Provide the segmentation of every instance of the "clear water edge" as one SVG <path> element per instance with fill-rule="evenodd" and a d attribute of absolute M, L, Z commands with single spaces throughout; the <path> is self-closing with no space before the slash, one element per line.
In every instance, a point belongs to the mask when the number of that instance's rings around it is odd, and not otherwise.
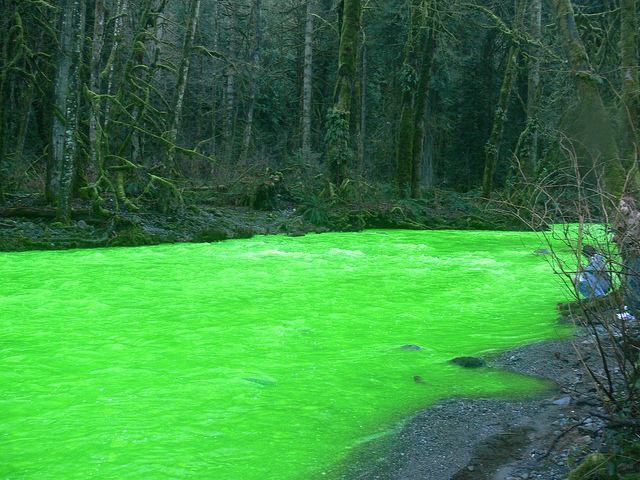
<path fill-rule="evenodd" d="M 486 355 L 519 345 L 567 335 L 570 329 L 554 324 L 555 305 L 565 294 L 546 261 L 532 252 L 543 245 L 533 233 L 369 231 L 357 234 L 325 234 L 294 238 L 276 236 L 209 244 L 170 245 L 137 248 L 1 254 L 0 353 L 4 366 L 0 375 L 0 444 L 7 461 L 0 462 L 0 476 L 7 478 L 68 478 L 78 476 L 125 478 L 309 479 L 332 470 L 352 449 L 393 429 L 402 419 L 444 397 L 533 394 L 543 388 L 541 381 L 494 370 L 464 370 L 446 361 L 459 355 Z M 406 344 L 421 345 L 420 351 L 398 348 Z M 412 376 L 421 375 L 429 384 L 417 384 Z"/>

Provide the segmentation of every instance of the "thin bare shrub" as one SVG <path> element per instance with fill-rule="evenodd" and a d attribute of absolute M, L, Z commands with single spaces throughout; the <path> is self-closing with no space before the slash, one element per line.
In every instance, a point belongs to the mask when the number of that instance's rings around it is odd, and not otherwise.
<path fill-rule="evenodd" d="M 638 224 L 629 224 L 629 214 L 620 208 L 620 200 L 607 194 L 598 158 L 594 157 L 589 165 L 578 161 L 579 156 L 574 143 L 560 136 L 556 143 L 556 155 L 566 160 L 559 168 L 547 171 L 540 169 L 536 181 L 526 180 L 522 174 L 507 198 L 491 202 L 513 212 L 530 228 L 539 232 L 547 246 L 547 256 L 559 280 L 565 285 L 568 301 L 559 304 L 559 310 L 564 316 L 577 322 L 591 338 L 602 360 L 602 368 L 594 369 L 584 362 L 595 385 L 610 409 L 610 414 L 622 415 L 640 428 L 640 369 L 639 365 L 640 343 L 640 236 L 640 212 L 635 212 Z M 608 278 L 612 287 L 604 295 L 592 292 L 585 296 L 579 287 L 580 276 L 593 267 L 588 265 L 595 252 L 602 260 L 597 279 Z M 591 255 L 584 255 L 585 248 Z M 516 162 L 515 170 L 520 171 Z"/>

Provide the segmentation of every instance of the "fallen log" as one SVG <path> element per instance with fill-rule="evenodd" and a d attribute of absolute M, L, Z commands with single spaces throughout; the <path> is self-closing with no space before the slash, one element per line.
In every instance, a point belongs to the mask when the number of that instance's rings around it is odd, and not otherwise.
<path fill-rule="evenodd" d="M 20 206 L 13 207 L 0 208 L 0 217 L 8 218 L 17 217 L 32 219 L 37 218 L 55 218 L 57 214 L 57 208 L 49 206 L 34 207 Z M 84 218 L 85 219 L 94 216 L 92 209 L 75 209 L 71 211 L 71 218 L 76 219 Z"/>

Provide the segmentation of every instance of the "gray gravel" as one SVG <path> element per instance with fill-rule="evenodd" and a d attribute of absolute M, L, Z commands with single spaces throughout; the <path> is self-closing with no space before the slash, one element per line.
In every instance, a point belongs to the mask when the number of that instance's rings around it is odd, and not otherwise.
<path fill-rule="evenodd" d="M 594 412 L 604 412 L 601 402 L 580 358 L 586 359 L 592 369 L 597 372 L 601 366 L 598 355 L 588 337 L 576 336 L 570 339 L 529 345 L 505 352 L 495 359 L 489 359 L 488 366 L 549 379 L 554 386 L 539 398 L 525 401 L 508 401 L 488 398 L 472 399 L 459 398 L 443 401 L 411 418 L 391 441 L 391 448 L 381 447 L 378 452 L 374 447 L 354 460 L 352 468 L 340 478 L 347 480 L 483 480 L 518 480 L 522 479 L 561 480 L 585 456 L 601 447 L 605 424 Z"/>

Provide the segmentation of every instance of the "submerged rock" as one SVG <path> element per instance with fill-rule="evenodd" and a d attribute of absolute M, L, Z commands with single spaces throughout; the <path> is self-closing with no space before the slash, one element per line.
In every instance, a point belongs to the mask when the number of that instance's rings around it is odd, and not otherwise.
<path fill-rule="evenodd" d="M 460 366 L 467 368 L 474 368 L 483 367 L 487 365 L 484 359 L 480 357 L 457 357 L 449 361 Z"/>
<path fill-rule="evenodd" d="M 404 345 L 401 347 L 402 349 L 413 350 L 421 350 L 421 348 L 419 346 L 415 345 L 411 345 L 407 344 L 409 345 Z"/>
<path fill-rule="evenodd" d="M 245 380 L 249 382 L 255 383 L 261 385 L 267 386 L 270 385 L 274 385 L 276 382 L 273 380 L 264 379 L 258 378 L 246 378 Z"/>

